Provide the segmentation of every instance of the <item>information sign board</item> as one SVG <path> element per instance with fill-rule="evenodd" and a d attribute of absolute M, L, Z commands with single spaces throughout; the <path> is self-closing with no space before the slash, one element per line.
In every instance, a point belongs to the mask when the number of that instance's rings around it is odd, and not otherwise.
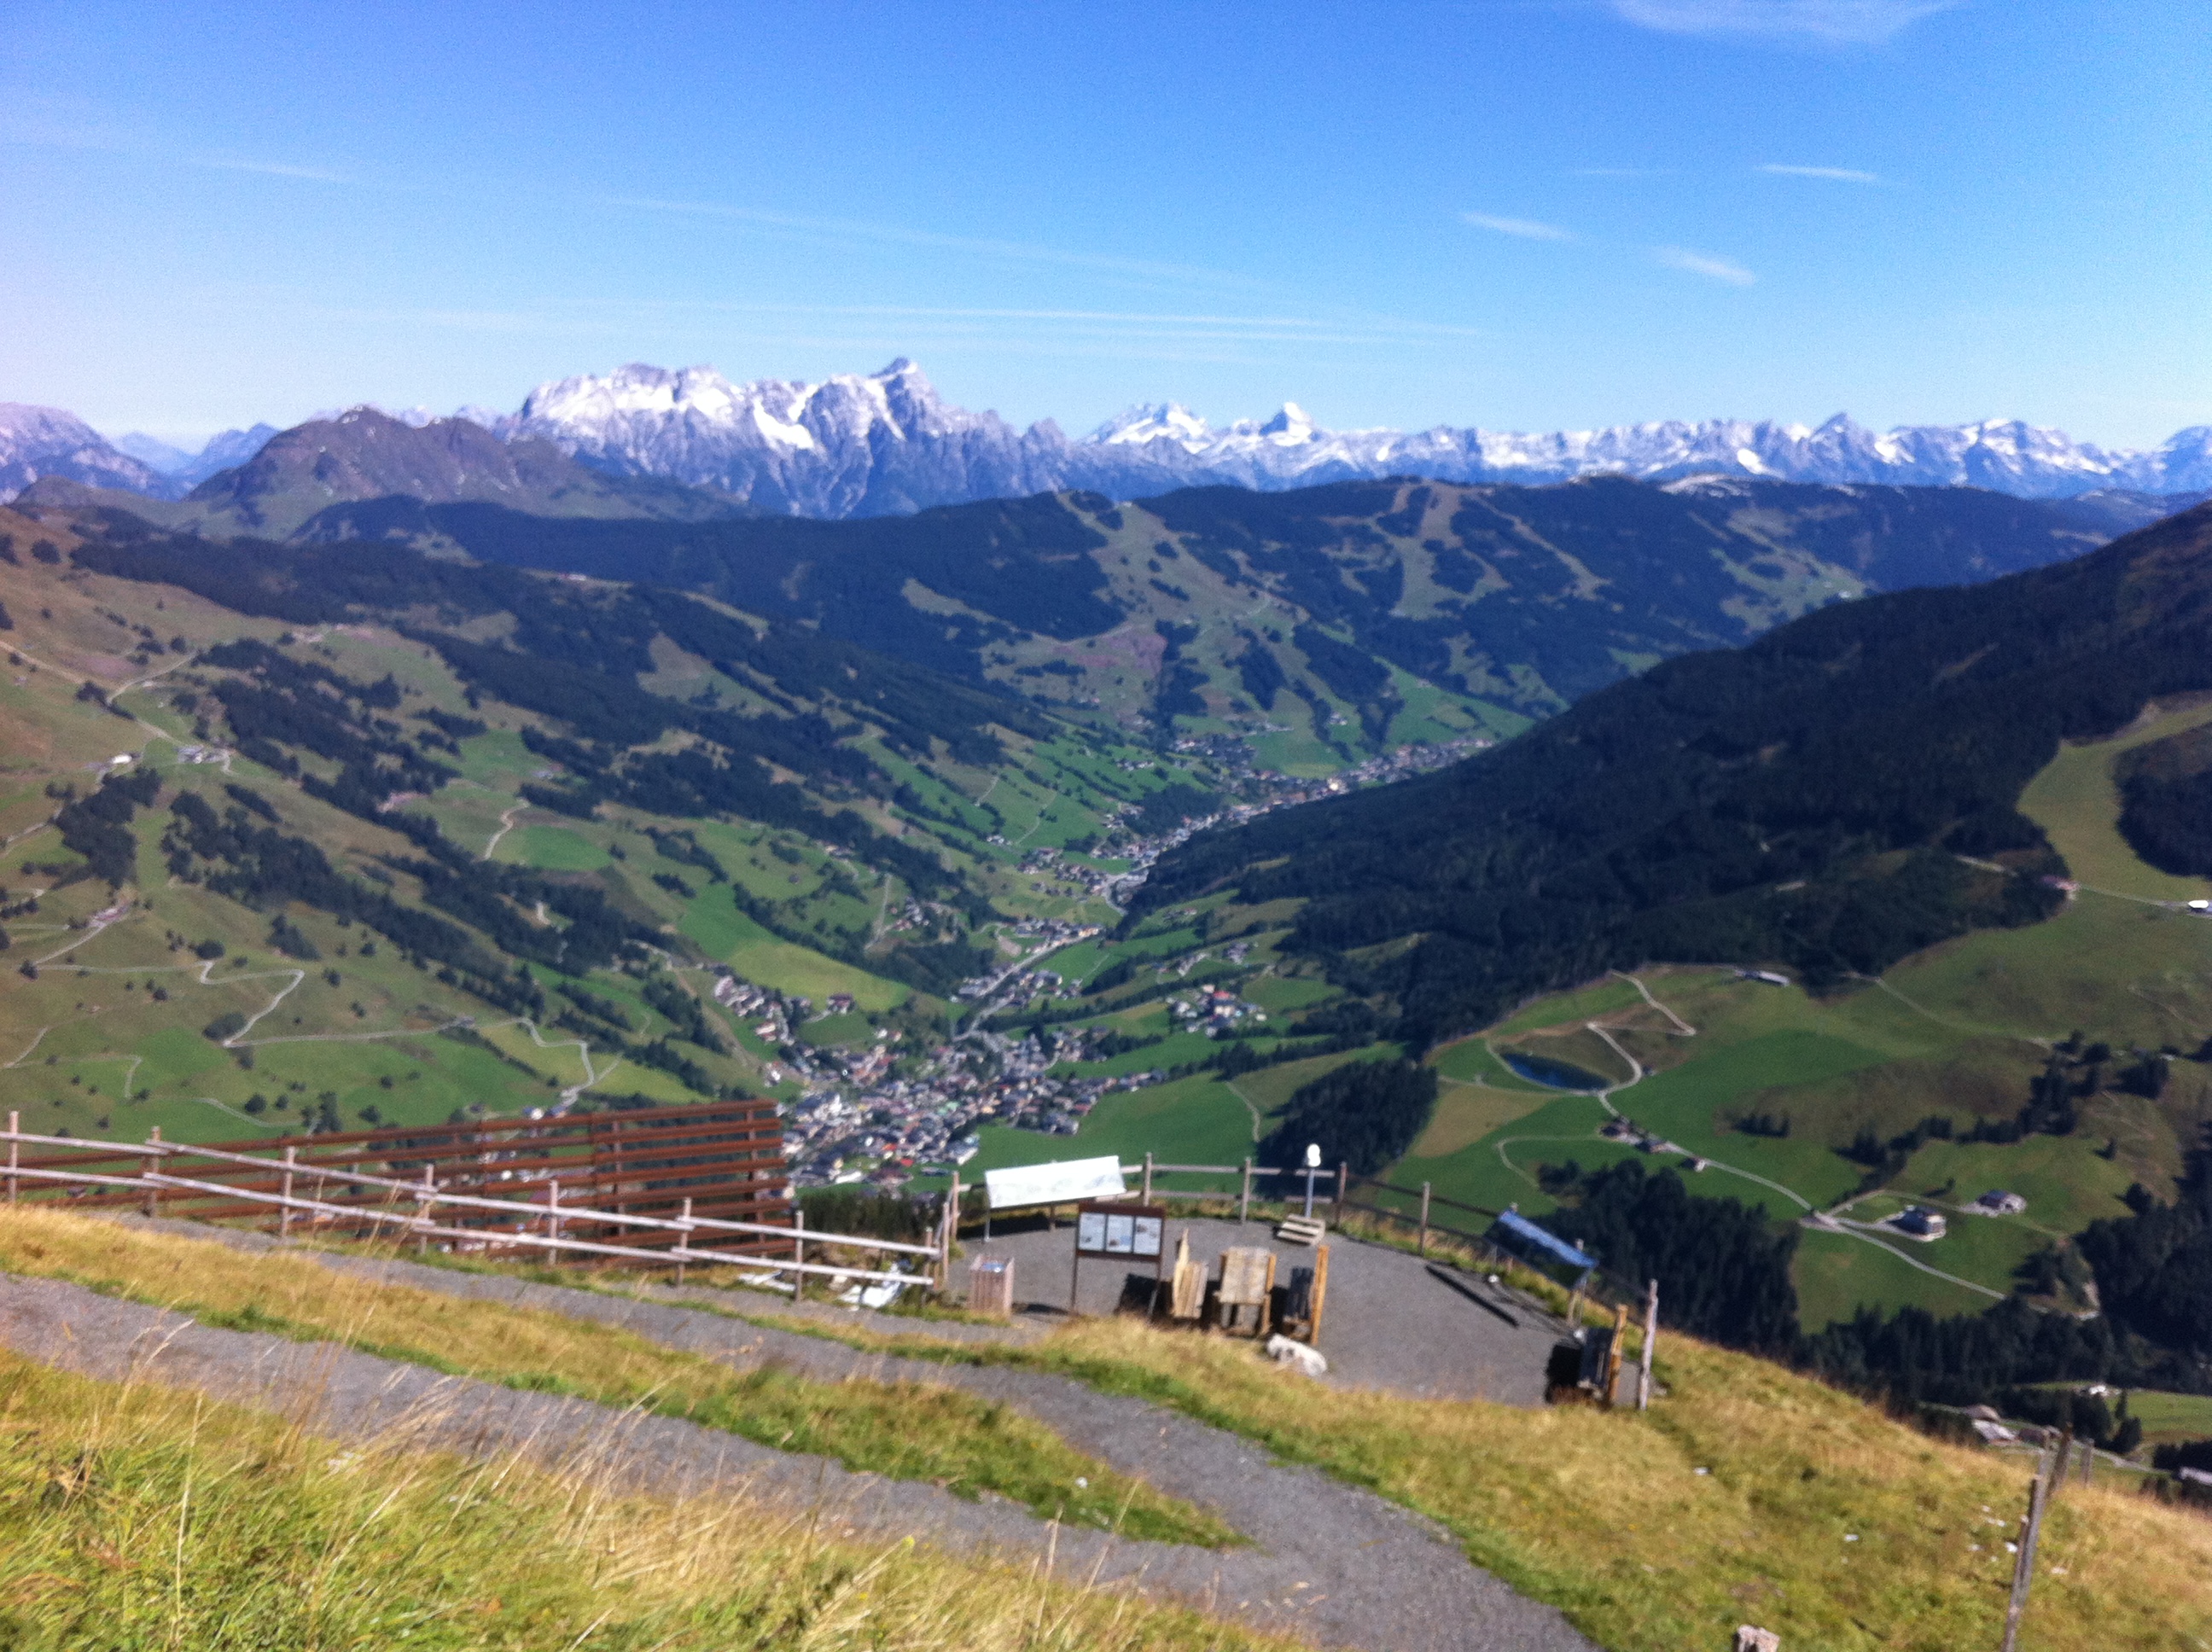
<path fill-rule="evenodd" d="M 998 1211 L 1121 1196 L 1125 1190 L 1120 1159 L 1116 1155 L 1081 1160 L 1056 1162 L 986 1171 L 984 1178 L 989 1209 Z"/>
<path fill-rule="evenodd" d="M 1166 1207 L 1090 1202 L 1078 1207 L 1077 1249 L 1079 1255 L 1115 1256 L 1157 1260 L 1163 1254 Z"/>

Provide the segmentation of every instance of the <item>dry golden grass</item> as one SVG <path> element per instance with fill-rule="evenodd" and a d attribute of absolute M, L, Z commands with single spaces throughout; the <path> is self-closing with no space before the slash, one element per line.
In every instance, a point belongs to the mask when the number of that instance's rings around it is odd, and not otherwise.
<path fill-rule="evenodd" d="M 830 1540 L 810 1520 L 725 1497 L 672 1501 L 618 1495 L 603 1478 L 550 1474 L 514 1460 L 477 1464 L 414 1448 L 403 1433 L 367 1446 L 335 1444 L 264 1415 L 152 1386 L 99 1383 L 0 1355 L 0 1647 L 228 1652 L 246 1649 L 605 1649 L 617 1652 L 733 1652 L 768 1647 L 838 1652 L 1178 1652 L 1288 1645 L 1201 1616 L 1024 1567 L 956 1560 L 908 1540 L 886 1546 Z"/>
<path fill-rule="evenodd" d="M 1842 1394 L 1764 1362 L 1674 1337 L 1662 1338 L 1657 1371 L 1668 1393 L 1645 1416 L 1575 1406 L 1534 1412 L 1477 1402 L 1420 1400 L 1323 1388 L 1273 1368 L 1240 1340 L 1157 1332 L 1129 1321 L 1089 1321 L 1025 1347 L 953 1344 L 929 1338 L 926 1321 L 900 1337 L 841 1333 L 839 1339 L 888 1351 L 1042 1369 L 1185 1412 L 1421 1510 L 1450 1528 L 1472 1558 L 1533 1597 L 1560 1606 L 1591 1639 L 1618 1652 L 1661 1652 L 1723 1644 L 1736 1622 L 1761 1623 L 1796 1648 L 1941 1652 L 1996 1645 L 2013 1562 L 2003 1546 L 2015 1533 L 2031 1468 L 2027 1461 L 1939 1442 Z M 2212 1521 L 2143 1498 L 2124 1485 L 2066 1489 L 2048 1521 L 2024 1645 L 2033 1652 L 2105 1652 L 2112 1648 L 2212 1649 Z M 327 1292 L 331 1276 L 301 1259 L 277 1259 L 302 1268 Z M 483 1306 L 456 1303 L 457 1326 Z M 818 1324 L 791 1320 L 789 1328 L 822 1334 Z"/>
<path fill-rule="evenodd" d="M 1619 1652 L 1665 1652 L 1724 1645 L 1737 1622 L 1776 1629 L 1785 1646 L 1834 1651 L 1952 1652 L 1997 1645 L 2032 1464 L 2027 1460 L 1940 1442 L 1847 1395 L 1769 1363 L 1664 1335 L 1656 1368 L 1667 1393 L 1647 1414 L 1575 1406 L 1531 1412 L 1480 1402 L 1423 1400 L 1325 1388 L 1277 1370 L 1241 1340 L 1158 1332 L 1130 1321 L 1088 1321 L 1029 1348 L 935 1347 L 937 1356 L 1052 1369 L 1113 1391 L 1139 1394 L 1389 1496 L 1446 1524 L 1474 1559 L 1533 1597 L 1559 1606 L 1590 1638 Z M 2064 1490 L 2046 1522 L 2024 1647 L 2039 1652 L 2212 1648 L 2212 1521 L 2112 1485 Z M 872 1339 L 872 1345 L 921 1353 L 922 1338 Z"/>
<path fill-rule="evenodd" d="M 31 1206 L 0 1208 L 0 1267 L 20 1273 L 64 1278 L 231 1328 L 336 1343 L 449 1372 L 685 1418 L 777 1448 L 835 1457 L 853 1469 L 938 1483 L 962 1497 L 994 1491 L 1043 1515 L 1147 1539 L 1222 1547 L 1241 1540 L 1217 1517 L 1109 1468 L 1026 1415 L 950 1387 L 899 1382 L 813 1381 L 771 1366 L 741 1373 L 707 1357 L 671 1350 L 628 1332 L 548 1312 L 469 1300 L 338 1273 L 303 1255 L 250 1252 Z"/>
<path fill-rule="evenodd" d="M 1425 1401 L 1332 1390 L 1285 1377 L 1239 1345 L 1217 1339 L 1170 1339 L 1125 1322 L 1089 1322 L 1059 1334 L 1048 1347 L 1057 1358 L 1134 1367 L 1199 1390 L 1207 1410 L 1290 1455 L 1364 1483 L 1446 1522 L 1475 1559 L 1532 1594 L 1560 1605 L 1592 1638 L 1623 1651 L 1724 1645 L 1729 1627 L 1747 1620 L 1778 1631 L 1784 1646 L 1942 1650 L 1996 1645 L 2014 1564 L 2003 1544 L 2014 1534 L 2030 1474 L 2027 1462 L 1938 1442 L 1847 1396 L 1765 1363 L 1677 1339 L 1662 1339 L 1659 1369 L 1670 1394 L 1645 1415 L 1576 1406 L 1532 1412 L 1477 1402 Z M 2117 1488 L 2067 1489 L 2046 1523 L 2026 1644 L 2039 1652 L 2212 1646 L 2212 1522 Z"/>

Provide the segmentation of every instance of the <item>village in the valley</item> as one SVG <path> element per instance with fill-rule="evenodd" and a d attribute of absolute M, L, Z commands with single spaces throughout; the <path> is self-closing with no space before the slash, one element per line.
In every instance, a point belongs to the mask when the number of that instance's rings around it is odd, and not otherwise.
<path fill-rule="evenodd" d="M 988 1123 L 1072 1136 L 1101 1096 L 1159 1083 L 1169 1075 L 1155 1068 L 1113 1078 L 1072 1075 L 1066 1068 L 1096 1056 L 1101 1031 L 1091 1026 L 1020 1024 L 1010 1012 L 1066 1004 L 1079 997 L 1078 987 L 1047 965 L 1052 953 L 1102 934 L 1100 923 L 1030 916 L 1003 926 L 1003 942 L 1017 950 L 1004 969 L 962 982 L 956 995 L 963 1014 L 951 1040 L 921 1051 L 890 1028 L 860 1048 L 812 1047 L 797 1036 L 810 1018 L 851 1013 L 852 999 L 835 993 L 822 1006 L 723 973 L 714 986 L 714 999 L 779 1053 L 769 1082 L 796 1079 L 804 1089 L 784 1114 L 786 1151 L 795 1187 L 860 1182 L 897 1187 L 916 1174 L 959 1166 L 977 1151 L 979 1127 Z M 1115 908 L 1146 881 L 1158 857 L 1200 831 L 1368 786 L 1390 783 L 1454 762 L 1490 742 L 1474 738 L 1398 749 L 1325 780 L 1311 780 L 1263 771 L 1240 776 L 1249 798 L 1151 837 L 1124 838 L 1112 846 L 1113 870 L 1051 847 L 1031 849 L 1018 865 L 1035 893 L 1085 896 Z M 1177 1027 L 1212 1036 L 1266 1023 L 1266 1013 L 1224 985 L 1201 982 L 1167 999 Z M 1161 980 L 1186 978 L 1212 955 L 1232 965 L 1243 963 L 1249 948 L 1233 943 L 1212 954 L 1203 949 L 1163 963 Z"/>

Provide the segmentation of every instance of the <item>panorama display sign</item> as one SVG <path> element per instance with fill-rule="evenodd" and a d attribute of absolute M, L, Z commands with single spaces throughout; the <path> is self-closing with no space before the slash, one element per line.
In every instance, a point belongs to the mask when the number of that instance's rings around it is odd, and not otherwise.
<path fill-rule="evenodd" d="M 989 1209 L 997 1211 L 1122 1197 L 1126 1190 L 1118 1155 L 1082 1160 L 1057 1162 L 986 1171 L 984 1178 Z"/>

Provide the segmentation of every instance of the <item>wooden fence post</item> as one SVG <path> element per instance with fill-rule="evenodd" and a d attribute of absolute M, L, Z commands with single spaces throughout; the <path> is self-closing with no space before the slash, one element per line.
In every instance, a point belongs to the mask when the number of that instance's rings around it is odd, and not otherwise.
<path fill-rule="evenodd" d="M 1152 1203 L 1155 1157 L 1153 1151 L 1146 1151 L 1144 1161 L 1140 1199 L 1141 1202 L 1147 1204 Z"/>
<path fill-rule="evenodd" d="M 1625 1336 L 1627 1320 L 1627 1309 L 1625 1303 L 1616 1305 L 1613 1334 L 1607 1357 L 1602 1400 L 1607 1408 L 1611 1408 L 1616 1402 L 1620 1371 L 1625 1352 Z"/>
<path fill-rule="evenodd" d="M 1248 1222 L 1255 1163 L 1249 1156 L 1243 1160 L 1242 1184 L 1237 1219 L 1241 1226 Z"/>
<path fill-rule="evenodd" d="M 292 1219 L 291 1203 L 294 1193 L 294 1178 L 297 1146 L 289 1145 L 285 1149 L 280 1188 L 281 1203 L 279 1211 L 280 1240 L 289 1239 Z"/>
<path fill-rule="evenodd" d="M 427 1254 L 430 1238 L 426 1229 L 434 1221 L 434 1194 L 435 1181 L 434 1166 L 427 1163 L 423 1169 L 422 1181 L 422 1192 L 416 1194 L 417 1218 L 423 1230 L 418 1233 L 418 1254 Z"/>
<path fill-rule="evenodd" d="M 676 1284 L 680 1287 L 685 1282 L 685 1254 L 690 1249 L 689 1242 L 693 1202 L 692 1198 L 685 1197 L 682 1201 L 677 1252 Z"/>
<path fill-rule="evenodd" d="M 18 1180 L 15 1172 L 20 1165 L 20 1111 L 11 1111 L 9 1115 L 8 1131 L 9 1135 L 6 1191 L 7 1202 L 12 1206 L 17 1202 Z"/>
<path fill-rule="evenodd" d="M 957 1236 L 960 1187 L 957 1166 L 952 1171 L 939 1223 L 935 1289 L 940 1295 L 949 1291 L 951 1279 L 951 1253 Z"/>
<path fill-rule="evenodd" d="M 2015 1570 L 2002 1645 L 2002 1652 L 2016 1652 L 2018 1632 L 2029 1597 L 2037 1543 L 2047 1497 L 2047 1484 L 2041 1468 L 2031 1484 L 2027 1508 L 2018 1541 Z"/>
<path fill-rule="evenodd" d="M 1429 1241 L 1431 1184 L 1425 1181 L 1421 1189 L 1420 1224 L 1419 1254 L 1425 1259 Z"/>
<path fill-rule="evenodd" d="M 793 1218 L 794 1237 L 794 1264 L 803 1266 L 805 1260 L 805 1228 L 803 1206 L 795 1198 L 793 1202 Z M 803 1298 L 805 1278 L 803 1272 L 794 1272 L 795 1289 L 794 1301 Z"/>
<path fill-rule="evenodd" d="M 143 1214 L 150 1218 L 158 1216 L 159 1189 L 149 1181 L 145 1187 Z M 142 1175 L 150 1177 L 157 1173 L 162 1157 L 158 1153 L 150 1153 L 143 1159 Z M 161 1141 L 161 1127 L 156 1125 L 150 1132 L 149 1145 L 159 1146 Z"/>
<path fill-rule="evenodd" d="M 1657 1283 L 1656 1278 L 1648 1280 L 1642 1350 L 1640 1354 L 1638 1408 L 1639 1412 L 1648 1410 L 1653 1383 L 1653 1361 L 1658 1324 L 1657 1315 L 1658 1290 Z"/>
<path fill-rule="evenodd" d="M 1334 1212 L 1334 1225 L 1340 1227 L 1344 1219 L 1348 1181 L 1348 1163 L 1340 1161 L 1338 1172 Z"/>
<path fill-rule="evenodd" d="M 1310 1345 L 1317 1346 L 1321 1330 L 1328 1284 L 1329 1248 L 1326 1245 L 1317 1246 L 1313 1282 L 1310 1288 L 1310 1321 L 1307 1340 Z"/>
<path fill-rule="evenodd" d="M 2048 1477 L 2051 1485 L 2047 1497 L 2054 1497 L 2067 1481 L 2075 1446 L 2073 1427 L 2069 1423 L 2063 1430 Z"/>

